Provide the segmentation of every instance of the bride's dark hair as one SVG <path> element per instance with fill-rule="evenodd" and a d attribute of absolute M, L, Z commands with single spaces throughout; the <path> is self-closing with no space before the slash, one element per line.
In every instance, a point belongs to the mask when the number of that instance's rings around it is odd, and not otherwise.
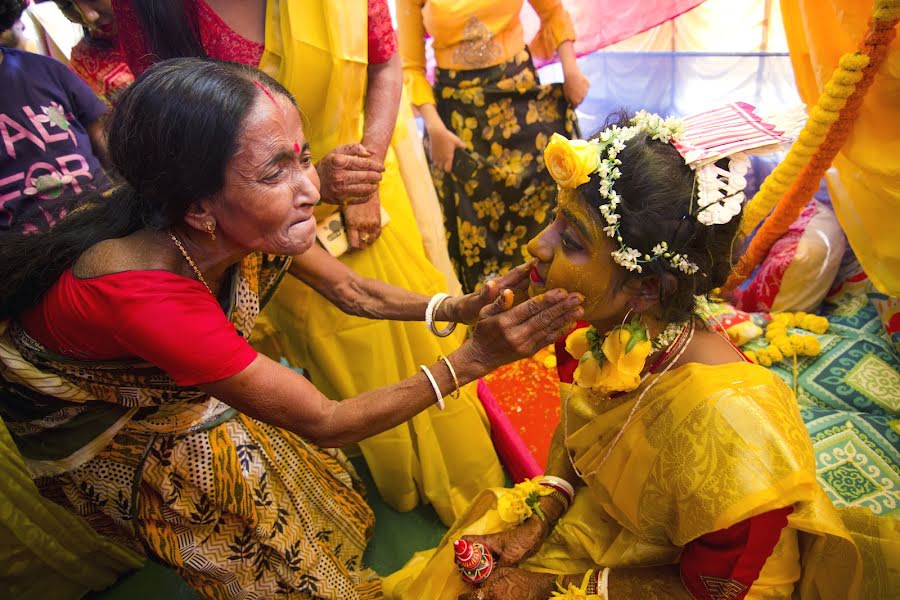
<path fill-rule="evenodd" d="M 651 139 L 642 132 L 627 142 L 624 150 L 619 153 L 621 177 L 612 186 L 623 199 L 617 210 L 621 217 L 620 234 L 625 244 L 645 254 L 650 254 L 657 243 L 665 241 L 672 253 L 686 254 L 700 269 L 696 274 L 688 275 L 672 266 L 668 261 L 659 259 L 641 264 L 642 273 L 623 270 L 623 281 L 654 275 L 660 280 L 660 304 L 665 320 L 676 321 L 687 319 L 694 310 L 695 296 L 707 294 L 724 284 L 733 265 L 734 245 L 740 223 L 740 214 L 725 224 L 708 226 L 697 221 L 697 191 L 693 172 L 673 145 Z M 596 212 L 596 217 L 602 220 L 598 207 L 605 202 L 599 194 L 601 178 L 595 173 L 589 182 L 578 187 L 579 194 Z M 601 131 L 612 125 L 626 126 L 633 115 L 621 111 L 610 116 Z M 721 166 L 727 169 L 727 160 Z"/>

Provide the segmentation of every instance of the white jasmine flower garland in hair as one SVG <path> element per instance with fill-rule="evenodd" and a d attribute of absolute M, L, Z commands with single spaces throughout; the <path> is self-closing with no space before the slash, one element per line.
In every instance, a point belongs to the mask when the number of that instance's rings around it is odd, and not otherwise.
<path fill-rule="evenodd" d="M 545 150 L 545 163 L 551 175 L 561 188 L 572 189 L 590 180 L 590 175 L 596 172 L 601 178 L 599 192 L 605 203 L 598 206 L 606 225 L 602 230 L 618 244 L 619 248 L 611 253 L 615 263 L 631 271 L 642 272 L 642 264 L 657 260 L 666 260 L 675 268 L 689 275 L 697 272 L 700 268 L 685 255 L 670 252 L 665 240 L 655 246 L 652 255 L 643 253 L 625 244 L 619 231 L 622 216 L 616 210 L 623 200 L 614 187 L 615 181 L 621 177 L 619 153 L 625 149 L 625 143 L 643 131 L 652 139 L 668 143 L 679 135 L 681 128 L 680 121 L 641 111 L 630 122 L 631 126 L 621 127 L 614 125 L 601 132 L 596 140 L 585 141 L 579 140 L 571 141 L 558 134 L 553 134 Z"/>
<path fill-rule="evenodd" d="M 612 126 L 601 132 L 595 140 L 569 140 L 558 134 L 553 135 L 545 150 L 545 164 L 560 188 L 573 189 L 589 181 L 592 174 L 597 173 L 601 179 L 599 192 L 604 201 L 599 209 L 605 222 L 604 232 L 619 245 L 612 255 L 616 263 L 631 271 L 642 272 L 642 264 L 657 260 L 664 260 L 683 273 L 690 275 L 700 270 L 684 253 L 672 252 L 665 240 L 654 246 L 649 255 L 626 245 L 620 236 L 621 216 L 617 210 L 622 200 L 614 187 L 615 181 L 621 177 L 619 154 L 631 138 L 642 132 L 654 140 L 673 145 L 695 173 L 697 185 L 696 206 L 692 197 L 690 213 L 705 226 L 727 224 L 740 213 L 745 197 L 743 191 L 747 183 L 745 177 L 750 165 L 746 152 L 763 153 L 777 150 L 794 136 L 772 123 L 795 123 L 797 119 L 792 110 L 790 118 L 764 119 L 757 115 L 755 107 L 738 101 L 680 119 L 666 118 L 643 111 L 638 112 L 625 127 Z M 727 170 L 717 167 L 715 162 L 723 158 L 729 158 Z"/>

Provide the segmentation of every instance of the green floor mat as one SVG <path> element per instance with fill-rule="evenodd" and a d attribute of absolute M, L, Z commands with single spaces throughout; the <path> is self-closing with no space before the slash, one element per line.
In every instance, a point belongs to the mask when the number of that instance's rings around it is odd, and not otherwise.
<path fill-rule="evenodd" d="M 402 566 L 414 552 L 436 546 L 446 529 L 430 506 L 421 506 L 411 512 L 400 513 L 387 506 L 378 493 L 364 460 L 360 457 L 352 459 L 368 491 L 367 499 L 376 514 L 376 525 L 374 535 L 364 557 L 365 563 L 384 576 Z M 123 577 L 112 587 L 102 592 L 89 594 L 86 598 L 93 600 L 157 600 L 161 598 L 168 600 L 200 600 L 198 596 L 175 571 L 149 560 L 143 569 Z"/>

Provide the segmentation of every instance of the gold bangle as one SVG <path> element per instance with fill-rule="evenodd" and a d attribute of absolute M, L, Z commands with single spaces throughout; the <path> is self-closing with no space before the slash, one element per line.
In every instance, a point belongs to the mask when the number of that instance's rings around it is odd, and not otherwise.
<path fill-rule="evenodd" d="M 598 571 L 592 569 L 587 572 L 586 581 L 585 591 L 586 595 L 596 595 L 599 593 L 598 588 Z"/>
<path fill-rule="evenodd" d="M 458 378 L 454 368 L 447 357 L 439 354 L 438 360 L 442 362 L 447 366 L 450 373 L 453 379 L 455 386 L 455 390 L 451 393 L 450 397 L 454 399 L 459 398 L 460 394 L 460 386 Z"/>
<path fill-rule="evenodd" d="M 563 493 L 556 489 L 550 488 L 554 491 L 547 495 L 561 504 L 563 508 L 563 512 L 565 512 L 570 508 L 570 503 L 567 497 Z"/>

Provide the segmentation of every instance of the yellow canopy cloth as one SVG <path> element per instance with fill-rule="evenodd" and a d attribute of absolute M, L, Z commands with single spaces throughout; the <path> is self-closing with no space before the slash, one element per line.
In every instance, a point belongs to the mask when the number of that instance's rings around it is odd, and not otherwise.
<path fill-rule="evenodd" d="M 893 297 L 900 296 L 900 237 L 897 233 L 900 222 L 900 44 L 894 39 L 885 62 L 868 92 L 848 140 L 834 161 L 835 169 L 826 176 L 835 212 L 863 268 L 879 290 Z M 873 0 L 833 0 L 825 4 L 812 0 L 791 0 L 780 3 L 796 79 L 801 96 L 809 106 L 813 105 L 841 55 L 856 49 L 867 27 L 867 19 L 872 13 Z"/>
<path fill-rule="evenodd" d="M 794 508 L 780 541 L 745 598 L 791 598 L 795 585 L 801 599 L 888 598 L 897 588 L 900 541 L 896 519 L 879 519 L 862 510 L 840 515 L 817 484 L 812 449 L 792 392 L 778 377 L 762 367 L 741 363 L 713 366 L 691 363 L 645 381 L 639 389 L 616 399 L 603 398 L 567 384 L 561 385 L 567 434 L 566 445 L 587 486 L 577 488 L 575 500 L 536 555 L 521 564 L 527 570 L 575 574 L 597 566 L 614 568 L 677 563 L 682 547 L 693 539 L 774 509 L 790 506 Z M 382 583 L 388 598 L 452 598 L 466 590 L 453 565 L 452 541 L 462 535 L 495 532 L 509 527 L 496 512 L 498 489 L 481 495 L 431 554 L 423 553 Z M 629 424 L 624 422 L 643 391 L 652 384 Z M 625 426 L 624 433 L 604 463 L 613 438 Z M 869 569 L 862 584 L 861 552 Z"/>
<path fill-rule="evenodd" d="M 42 496 L 35 486 L 28 470 L 4 423 L 0 420 L 0 540 L 0 588 L 8 598 L 39 598 L 56 599 L 79 598 L 91 590 L 101 590 L 114 583 L 118 575 L 141 567 L 144 558 L 98 534 L 81 518 Z"/>
<path fill-rule="evenodd" d="M 317 158 L 335 147 L 361 139 L 366 83 L 366 0 L 335 2 L 299 0 L 268 2 L 266 49 L 260 68 L 274 76 L 294 94 L 305 117 L 306 136 Z M 281 336 L 282 352 L 291 363 L 307 368 L 316 386 L 330 398 L 345 398 L 416 375 L 420 364 L 432 364 L 439 354 L 448 355 L 462 343 L 465 334 L 461 329 L 448 338 L 436 338 L 419 322 L 374 321 L 346 315 L 301 282 L 288 277 L 264 313 Z M 460 398 L 448 401 L 445 412 L 432 408 L 400 426 L 369 439 L 360 445 L 382 497 L 397 510 L 411 510 L 421 498 L 433 504 L 441 519 L 450 524 L 481 488 L 502 483 L 504 477 L 490 438 L 487 420 L 473 384 L 464 388 Z M 409 194 L 413 191 L 412 181 L 434 193 L 420 148 L 413 152 L 415 129 L 400 119 L 385 161 L 386 168 L 380 188 L 380 200 L 391 219 L 376 242 L 364 251 L 345 254 L 340 260 L 361 275 L 383 281 L 430 296 L 447 289 L 447 279 L 427 258 Z M 409 157 L 421 157 L 422 171 L 410 167 Z M 439 240 L 446 257 L 446 242 Z"/>

